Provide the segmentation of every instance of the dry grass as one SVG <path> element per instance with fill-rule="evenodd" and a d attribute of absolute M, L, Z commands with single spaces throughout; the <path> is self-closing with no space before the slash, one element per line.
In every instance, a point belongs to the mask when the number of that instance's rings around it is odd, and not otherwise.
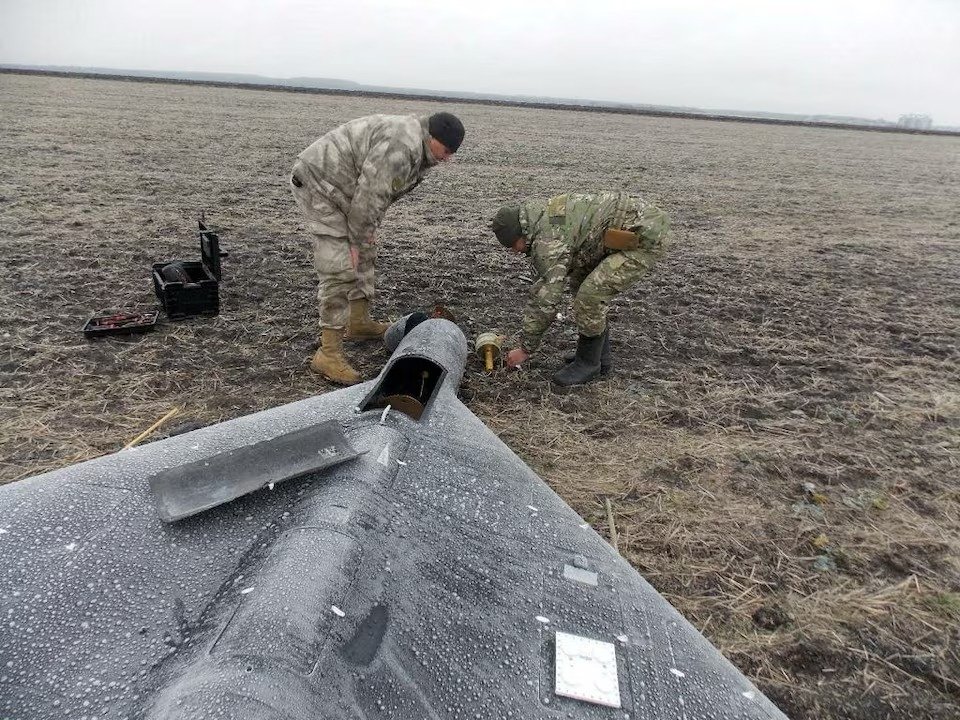
<path fill-rule="evenodd" d="M 583 516 L 602 532 L 610 530 L 605 503 L 612 504 L 621 553 L 688 618 L 794 717 L 898 717 L 908 707 L 915 717 L 954 717 L 960 700 L 960 563 L 960 498 L 955 475 L 946 478 L 922 501 L 910 481 L 885 479 L 879 469 L 909 466 L 921 448 L 864 445 L 863 436 L 851 438 L 848 448 L 811 451 L 812 441 L 820 435 L 816 417 L 790 415 L 774 425 L 748 430 L 723 410 L 762 407 L 771 401 L 760 385 L 741 383 L 698 396 L 691 378 L 673 387 L 661 387 L 637 397 L 623 382 L 609 381 L 575 396 L 544 395 L 517 417 L 509 411 L 511 390 L 499 386 L 477 410 Z M 933 392 L 901 398 L 899 405 L 886 396 L 850 409 L 916 437 L 934 417 L 952 429 L 960 425 L 960 413 L 952 397 Z M 935 443 L 949 469 L 956 467 L 959 446 L 952 430 Z M 696 408 L 696 429 L 665 426 L 677 408 Z M 819 559 L 829 557 L 827 570 L 816 570 Z"/>

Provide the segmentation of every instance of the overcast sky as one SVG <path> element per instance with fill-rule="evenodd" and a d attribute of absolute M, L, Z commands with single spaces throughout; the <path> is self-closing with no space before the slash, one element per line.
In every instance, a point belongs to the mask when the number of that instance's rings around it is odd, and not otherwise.
<path fill-rule="evenodd" d="M 610 0 L 393 0 L 152 0 L 0 0 L 0 63 L 89 66 L 152 70 L 239 72 L 281 77 L 302 76 L 326 77 L 380 85 L 577 98 L 708 108 L 846 115 L 893 120 L 905 113 L 929 113 L 937 125 L 960 125 L 960 0 Z"/>

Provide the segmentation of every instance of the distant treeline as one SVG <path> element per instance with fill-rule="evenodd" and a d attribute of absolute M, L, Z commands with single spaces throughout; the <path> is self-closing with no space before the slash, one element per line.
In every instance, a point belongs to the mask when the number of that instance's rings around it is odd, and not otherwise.
<path fill-rule="evenodd" d="M 921 130 L 894 126 L 778 118 L 672 110 L 651 108 L 609 105 L 530 101 L 448 95 L 395 92 L 361 89 L 307 87 L 266 83 L 229 82 L 225 81 L 73 71 L 0 67 L 0 73 L 68 77 L 103 80 L 204 86 L 230 88 L 373 98 L 397 98 L 420 101 L 488 105 L 582 112 L 606 113 L 728 122 L 739 122 L 910 134 L 960 137 L 960 131 L 936 129 Z"/>

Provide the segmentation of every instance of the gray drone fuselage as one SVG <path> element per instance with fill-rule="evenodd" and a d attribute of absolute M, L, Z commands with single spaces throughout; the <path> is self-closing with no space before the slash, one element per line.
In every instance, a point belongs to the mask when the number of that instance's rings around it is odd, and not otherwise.
<path fill-rule="evenodd" d="M 506 718 L 780 718 L 785 717 L 690 624 L 455 397 L 467 355 L 466 339 L 454 323 L 432 319 L 413 328 L 375 380 L 0 487 L 0 719 L 135 718 L 215 719 Z M 148 479 L 168 470 L 335 420 L 360 457 L 305 477 L 271 486 L 175 523 L 162 523 L 150 493 Z M 423 406 L 419 419 L 386 405 L 386 397 L 415 396 Z"/>

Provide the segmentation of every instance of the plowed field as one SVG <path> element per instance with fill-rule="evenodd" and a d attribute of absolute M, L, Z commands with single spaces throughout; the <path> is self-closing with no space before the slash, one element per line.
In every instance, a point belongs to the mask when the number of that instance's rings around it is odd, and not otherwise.
<path fill-rule="evenodd" d="M 286 186 L 295 154 L 326 130 L 360 114 L 453 111 L 465 121 L 468 136 L 458 156 L 391 209 L 381 230 L 377 311 L 387 317 L 443 303 L 467 332 L 517 329 L 532 275 L 523 258 L 506 254 L 485 227 L 498 206 L 508 201 L 581 189 L 626 189 L 661 205 L 674 219 L 672 250 L 660 268 L 616 302 L 611 315 L 615 372 L 607 379 L 563 395 L 552 390 L 548 378 L 576 337 L 569 319 L 555 323 L 541 352 L 518 373 L 488 374 L 472 359 L 461 393 L 465 402 L 604 535 L 611 533 L 605 503 L 609 499 L 621 553 L 793 718 L 956 718 L 960 712 L 960 149 L 960 139 L 840 130 L 188 86 L 0 74 L 0 482 L 8 482 L 117 450 L 176 405 L 183 410 L 150 440 L 331 390 L 306 367 L 318 341 L 315 284 L 307 239 Z M 221 313 L 216 318 L 168 322 L 138 339 L 86 341 L 79 330 L 92 314 L 155 308 L 150 263 L 199 255 L 193 227 L 201 210 L 220 231 L 225 257 Z M 353 347 L 349 355 L 369 378 L 388 357 L 383 349 Z"/>

